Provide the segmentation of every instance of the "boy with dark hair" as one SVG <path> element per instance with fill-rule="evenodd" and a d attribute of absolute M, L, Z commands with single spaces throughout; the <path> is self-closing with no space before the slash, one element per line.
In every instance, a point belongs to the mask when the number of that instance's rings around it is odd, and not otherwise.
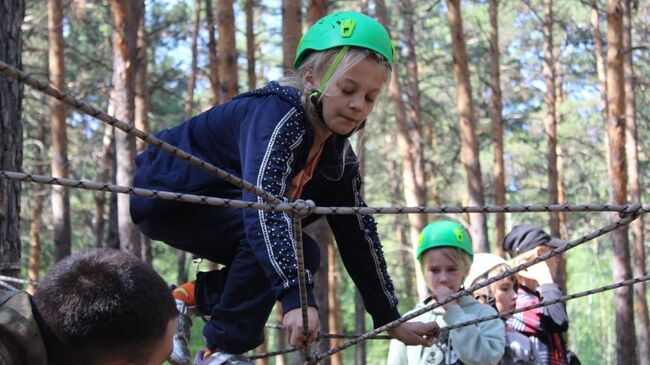
<path fill-rule="evenodd" d="M 567 364 L 567 352 L 562 335 L 568 328 L 569 323 L 564 303 L 562 302 L 518 313 L 514 315 L 509 321 L 517 331 L 529 337 L 532 343 L 537 349 L 539 364 L 545 364 L 558 365 Z M 521 308 L 544 301 L 556 299 L 562 296 L 560 288 L 553 281 L 552 275 L 555 271 L 557 266 L 557 256 L 555 256 L 519 272 L 517 278 L 519 285 L 517 295 L 516 308 Z M 530 224 L 523 224 L 515 227 L 504 239 L 503 247 L 513 258 L 513 267 L 542 255 L 555 248 L 561 247 L 567 243 L 559 238 L 552 237 L 538 226 Z"/>
<path fill-rule="evenodd" d="M 176 306 L 165 282 L 153 269 L 138 259 L 122 251 L 107 249 L 95 249 L 82 253 L 73 255 L 55 264 L 39 285 L 33 297 L 22 291 L 0 292 L 0 364 L 59 365 L 79 364 L 90 365 L 158 365 L 163 363 L 171 351 L 177 313 Z"/>

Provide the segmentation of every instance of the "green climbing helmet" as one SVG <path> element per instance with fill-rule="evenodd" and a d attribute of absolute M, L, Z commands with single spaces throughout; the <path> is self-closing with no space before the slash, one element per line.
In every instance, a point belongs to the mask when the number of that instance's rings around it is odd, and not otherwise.
<path fill-rule="evenodd" d="M 394 59 L 394 46 L 387 31 L 378 21 L 362 13 L 345 11 L 333 13 L 322 18 L 315 23 L 302 38 L 298 46 L 294 63 L 296 69 L 303 63 L 307 55 L 313 51 L 322 51 L 338 47 L 349 46 L 369 49 L 383 56 L 392 67 Z"/>
<path fill-rule="evenodd" d="M 473 252 L 471 238 L 466 229 L 459 223 L 452 221 L 438 221 L 429 224 L 421 231 L 418 242 L 417 253 L 417 259 L 420 260 L 424 252 L 430 249 L 440 247 L 453 247 L 458 248 L 464 251 L 473 258 Z"/>

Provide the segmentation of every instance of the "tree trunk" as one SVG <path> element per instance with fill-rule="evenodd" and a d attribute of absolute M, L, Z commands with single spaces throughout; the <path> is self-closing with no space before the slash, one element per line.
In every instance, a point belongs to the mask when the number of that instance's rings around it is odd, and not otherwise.
<path fill-rule="evenodd" d="M 148 119 L 149 107 L 149 93 L 147 83 L 147 53 L 148 43 L 146 29 L 146 6 L 144 0 L 138 0 L 136 5 L 137 7 L 137 37 L 135 67 L 135 97 L 134 101 L 135 113 L 135 124 L 136 128 L 148 133 L 150 128 Z M 141 252 L 141 257 L 144 262 L 151 266 L 153 258 L 151 244 L 151 240 L 140 232 Z M 140 153 L 147 147 L 147 143 L 137 138 L 136 143 L 136 152 Z"/>
<path fill-rule="evenodd" d="M 109 202 L 108 229 L 106 237 L 106 248 L 120 249 L 120 241 L 118 223 L 118 211 L 117 194 L 111 194 Z"/>
<path fill-rule="evenodd" d="M 194 5 L 194 22 L 192 34 L 191 53 L 191 64 L 190 73 L 188 79 L 187 93 L 184 108 L 184 118 L 189 119 L 194 113 L 194 93 L 198 71 L 198 37 L 200 26 L 200 18 L 201 4 L 200 0 L 195 0 Z M 177 254 L 177 281 L 178 285 L 188 282 L 188 277 L 186 265 L 187 255 L 185 251 L 179 250 L 174 250 Z"/>
<path fill-rule="evenodd" d="M 48 0 L 48 39 L 50 84 L 60 90 L 65 92 L 65 72 L 63 26 L 63 5 L 61 0 Z M 50 116 L 52 147 L 52 158 L 51 167 L 53 176 L 63 178 L 69 178 L 69 164 L 67 152 L 67 128 L 66 124 L 67 114 L 67 109 L 64 103 L 54 98 L 48 98 Z M 71 251 L 71 234 L 69 189 L 66 187 L 53 185 L 51 198 L 53 225 L 54 231 L 55 261 L 58 261 L 70 255 Z"/>
<path fill-rule="evenodd" d="M 309 0 L 308 2 L 307 15 L 306 19 L 307 23 L 307 26 L 311 26 L 318 20 L 326 15 L 327 15 L 329 4 L 328 0 Z"/>
<path fill-rule="evenodd" d="M 465 168 L 468 183 L 469 199 L 469 205 L 485 206 L 484 194 L 481 179 L 481 170 L 475 124 L 474 113 L 471 95 L 471 88 L 466 50 L 465 39 L 463 32 L 460 5 L 460 0 L 446 0 L 448 9 L 447 13 L 451 35 L 455 77 L 457 90 L 457 104 L 459 111 L 459 118 L 461 141 L 461 160 Z M 472 229 L 474 252 L 489 252 L 489 243 L 487 233 L 487 222 L 484 214 L 470 214 L 470 222 Z"/>
<path fill-rule="evenodd" d="M 547 162 L 547 174 L 548 204 L 554 205 L 559 203 L 558 192 L 558 186 L 560 182 L 558 169 L 557 106 L 557 78 L 553 45 L 553 27 L 554 21 L 553 4 L 553 0 L 544 0 L 543 34 L 544 41 L 543 71 L 546 87 L 546 91 L 544 97 L 546 108 L 546 112 L 544 122 L 544 126 L 547 138 L 547 150 L 546 154 Z M 549 212 L 550 232 L 553 237 L 561 237 L 560 222 L 560 217 L 558 212 Z M 563 292 L 566 292 L 564 273 L 560 276 L 560 271 L 566 268 L 562 265 L 558 265 L 558 270 L 552 274 L 555 282 L 560 283 L 560 287 Z M 564 258 L 558 257 L 561 261 Z"/>
<path fill-rule="evenodd" d="M 2 151 L 0 158 L 0 170 L 18 171 L 22 169 L 23 140 L 21 119 L 22 111 L 23 84 L 7 77 L 0 77 L 0 134 L 0 144 Z M 0 178 L 0 275 L 19 277 L 21 268 L 20 263 L 21 254 L 20 231 L 19 227 L 21 183 Z M 25 1 L 13 1 L 1 0 L 0 6 L 3 10 L 0 14 L 0 60 L 15 68 L 22 69 L 22 33 L 21 29 L 25 13 Z"/>
<path fill-rule="evenodd" d="M 546 113 L 544 121 L 544 125 L 547 138 L 547 178 L 548 200 L 548 204 L 558 204 L 558 199 L 557 184 L 558 180 L 557 163 L 557 134 L 555 80 L 556 75 L 555 73 L 553 49 L 553 0 L 544 0 L 544 9 L 543 28 L 544 44 L 543 71 L 546 87 L 544 98 L 546 106 Z M 559 218 L 557 212 L 550 212 L 550 230 L 552 236 L 559 237 Z"/>
<path fill-rule="evenodd" d="M 282 34 L 283 40 L 282 44 L 283 60 L 283 71 L 285 75 L 289 74 L 293 69 L 293 63 L 298 45 L 302 36 L 302 12 L 301 1 L 293 0 L 282 0 Z"/>
<path fill-rule="evenodd" d="M 208 38 L 210 81 L 214 104 L 219 104 L 221 100 L 219 90 L 219 70 L 218 63 L 219 65 L 217 50 L 217 44 L 215 34 L 215 23 L 212 8 L 212 0 L 205 0 L 206 21 L 208 30 Z"/>
<path fill-rule="evenodd" d="M 597 73 L 599 82 L 601 110 L 603 120 L 606 124 L 608 117 L 608 104 L 607 79 L 606 75 L 605 64 L 600 27 L 598 4 L 598 0 L 593 0 L 590 20 L 592 28 L 592 35 L 594 42 L 594 49 L 597 69 Z M 607 158 L 609 158 L 609 153 L 607 153 Z"/>
<path fill-rule="evenodd" d="M 418 285 L 416 272 L 420 272 L 415 264 L 413 253 L 404 221 L 405 216 L 401 214 L 395 214 L 394 219 L 395 233 L 397 241 L 397 247 L 399 252 L 400 264 L 404 281 L 403 285 L 404 291 L 409 298 L 418 298 Z M 391 205 L 397 206 L 402 199 L 403 194 L 400 177 L 399 167 L 397 161 L 393 160 L 391 163 L 390 172 L 391 180 L 395 184 L 391 187 L 393 190 Z M 394 150 L 395 141 L 394 143 L 395 136 L 391 135 L 387 135 L 385 139 L 386 148 L 390 151 Z M 425 282 L 424 289 L 427 290 Z"/>
<path fill-rule="evenodd" d="M 137 0 L 137 42 L 135 77 L 135 127 L 145 132 L 149 133 L 149 122 L 148 117 L 149 109 L 149 92 L 147 84 L 147 56 L 148 42 L 146 28 L 146 6 L 144 0 Z M 147 144 L 144 140 L 137 139 L 136 144 L 136 152 L 141 152 L 146 148 Z"/>
<path fill-rule="evenodd" d="M 286 349 L 286 332 L 282 331 L 277 332 L 278 346 L 278 351 L 282 351 Z M 282 311 L 283 313 L 282 307 L 280 302 L 276 302 L 275 309 L 275 315 L 276 323 L 281 324 L 283 319 Z M 285 354 L 282 354 L 275 357 L 276 365 L 285 365 L 287 362 L 286 358 L 287 358 Z"/>
<path fill-rule="evenodd" d="M 556 119 L 558 128 L 563 122 L 563 116 L 561 111 L 565 96 L 563 85 L 563 74 L 560 56 L 560 51 L 555 57 L 555 66 L 556 76 L 555 80 L 556 100 Z M 561 143 L 557 145 L 557 163 L 558 179 L 557 183 L 558 199 L 558 203 L 563 205 L 567 204 L 566 191 L 564 180 L 564 151 Z M 567 293 L 567 277 L 566 258 L 564 252 L 558 256 L 558 262 L 556 274 L 556 281 L 563 293 Z M 567 216 L 566 212 L 558 212 L 559 233 L 559 237 L 565 240 L 568 240 Z"/>
<path fill-rule="evenodd" d="M 402 164 L 403 195 L 408 206 L 426 206 L 426 190 L 419 189 L 415 172 L 419 164 L 423 163 L 421 146 L 416 145 L 411 138 L 411 131 L 419 128 L 418 121 L 408 120 L 402 97 L 402 87 L 399 81 L 399 65 L 395 62 L 391 75 L 390 88 L 390 96 L 395 116 L 397 131 L 398 150 Z M 414 250 L 420 231 L 427 225 L 427 216 L 423 214 L 408 214 L 411 242 Z M 379 21 L 390 33 L 391 31 L 388 13 L 384 0 L 375 0 L 376 15 Z M 428 292 L 424 278 L 420 270 L 415 270 L 418 298 L 424 299 Z"/>
<path fill-rule="evenodd" d="M 341 309 L 340 302 L 337 290 L 340 280 L 340 274 L 338 266 L 336 263 L 336 258 L 338 251 L 332 240 L 327 247 L 328 273 L 328 300 L 329 316 L 328 320 L 329 328 L 329 333 L 341 333 Z M 333 365 L 342 365 L 342 353 L 339 352 L 330 357 L 330 363 Z M 333 348 L 341 344 L 341 339 L 330 339 L 329 347 Z"/>
<path fill-rule="evenodd" d="M 636 79 L 632 57 L 632 38 L 631 27 L 632 21 L 631 0 L 624 0 L 625 11 L 623 21 L 624 78 L 626 134 L 626 154 L 628 166 L 628 176 L 630 200 L 631 204 L 641 204 L 641 193 L 637 123 L 636 115 L 635 84 Z M 649 318 L 645 284 L 641 283 L 634 286 L 634 306 L 637 335 L 639 343 L 638 356 L 641 365 L 650 365 L 650 322 Z M 633 273 L 634 277 L 646 276 L 646 254 L 644 244 L 644 216 L 642 215 L 631 223 L 633 243 L 632 247 L 633 259 Z"/>
<path fill-rule="evenodd" d="M 610 160 L 608 168 L 610 204 L 625 204 L 627 200 L 627 178 L 625 148 L 625 129 L 624 70 L 623 65 L 624 57 L 624 51 L 622 43 L 623 31 L 623 8 L 620 0 L 607 0 L 607 21 L 608 25 L 607 38 L 607 81 L 609 113 L 607 123 L 607 133 L 609 145 Z M 614 291 L 615 324 L 617 363 L 621 365 L 626 364 L 636 364 L 636 341 L 634 325 L 633 298 L 632 287 L 621 287 Z M 631 271 L 627 225 L 612 232 L 613 248 L 613 278 L 615 282 L 631 279 Z"/>
<path fill-rule="evenodd" d="M 194 90 L 196 86 L 198 57 L 198 36 L 200 24 L 200 0 L 194 0 L 194 20 L 191 45 L 191 64 L 190 73 L 188 78 L 187 93 L 184 109 L 184 115 L 185 119 L 189 119 L 194 114 Z"/>
<path fill-rule="evenodd" d="M 255 0 L 245 0 L 246 26 L 247 68 L 247 75 L 248 89 L 252 90 L 256 88 L 256 61 L 255 54 L 256 46 L 255 42 L 254 23 L 256 21 L 255 8 Z"/>
<path fill-rule="evenodd" d="M 408 154 L 408 158 L 402 160 L 409 163 L 402 163 L 402 171 L 404 179 L 405 196 L 408 206 L 427 206 L 426 180 L 423 145 L 422 115 L 420 101 L 418 62 L 416 50 L 416 41 L 413 16 L 415 9 L 411 0 L 402 0 L 402 15 L 405 19 L 404 24 L 405 28 L 407 51 L 407 77 L 408 83 L 407 98 L 408 116 L 402 121 L 406 122 L 398 128 L 398 146 Z M 427 214 L 408 215 L 411 227 L 410 232 L 413 249 L 416 250 L 419 234 L 428 222 Z"/>
<path fill-rule="evenodd" d="M 35 184 L 32 210 L 32 221 L 30 225 L 30 231 L 29 235 L 30 239 L 28 267 L 28 276 L 31 281 L 38 282 L 40 277 L 39 273 L 41 266 L 41 258 L 42 246 L 40 238 L 42 223 L 43 197 L 45 193 L 44 184 Z M 45 151 L 46 130 L 45 123 L 41 122 L 38 126 L 38 133 L 37 142 L 38 153 L 37 153 L 33 170 L 35 174 L 43 174 L 46 156 Z M 31 294 L 35 293 L 36 285 L 28 284 L 27 291 Z"/>
<path fill-rule="evenodd" d="M 237 49 L 236 48 L 235 29 L 233 3 L 233 0 L 217 0 L 218 28 L 219 33 L 218 44 L 218 71 L 220 83 L 220 100 L 227 101 L 237 95 L 238 89 Z"/>
<path fill-rule="evenodd" d="M 181 285 L 189 281 L 188 276 L 186 264 L 187 260 L 187 252 L 180 250 L 175 250 L 177 253 L 177 285 Z"/>
<path fill-rule="evenodd" d="M 365 308 L 362 297 L 359 290 L 355 288 L 355 333 L 366 333 Z M 361 341 L 360 343 L 355 346 L 355 352 L 354 365 L 366 365 L 366 348 L 365 341 Z"/>
<path fill-rule="evenodd" d="M 110 101 L 113 105 L 114 114 L 117 119 L 128 122 L 133 120 L 134 114 L 134 62 L 135 57 L 137 29 L 134 16 L 137 12 L 136 3 L 123 0 L 111 0 L 111 6 L 114 27 L 113 38 L 114 55 L 113 68 L 113 89 L 110 96 Z M 120 130 L 115 131 L 117 168 L 116 173 L 116 181 L 118 185 L 127 186 L 132 186 L 135 167 L 134 161 L 135 153 L 135 138 Z M 129 195 L 123 194 L 118 194 L 118 220 L 120 243 L 121 248 L 137 257 L 141 257 L 140 232 L 131 219 L 129 209 Z"/>
<path fill-rule="evenodd" d="M 322 217 L 305 228 L 305 233 L 312 237 L 318 244 L 319 249 L 322 254 L 320 256 L 320 266 L 319 270 L 314 276 L 314 293 L 316 300 L 319 305 L 318 311 L 320 324 L 320 329 L 321 333 L 326 333 L 330 332 L 329 321 L 329 316 L 333 313 L 329 309 L 331 304 L 330 300 L 331 296 L 329 282 L 329 267 L 330 261 L 327 254 L 329 246 L 334 245 L 333 235 L 327 222 L 326 218 Z M 316 351 L 321 352 L 327 351 L 330 347 L 330 341 L 327 339 L 320 339 L 316 345 Z M 330 359 L 323 360 L 323 364 L 330 364 Z"/>
<path fill-rule="evenodd" d="M 111 176 L 113 157 L 113 151 L 114 127 L 106 124 L 104 128 L 103 143 L 100 155 L 100 171 L 98 175 L 97 181 L 104 183 L 114 182 Z M 94 247 L 102 247 L 104 238 L 106 209 L 105 207 L 106 197 L 106 192 L 102 191 L 97 191 L 94 196 L 96 208 L 93 221 L 94 223 Z"/>
<path fill-rule="evenodd" d="M 490 36 L 490 58 L 491 92 L 491 114 L 494 154 L 494 164 L 493 169 L 494 179 L 495 201 L 496 205 L 502 206 L 506 204 L 505 173 L 503 137 L 504 131 L 502 116 L 502 95 L 500 83 L 500 54 L 499 41 L 498 18 L 498 0 L 489 0 Z M 505 235 L 505 213 L 497 213 L 495 223 L 496 242 L 494 252 L 500 256 L 504 256 L 502 245 Z"/>

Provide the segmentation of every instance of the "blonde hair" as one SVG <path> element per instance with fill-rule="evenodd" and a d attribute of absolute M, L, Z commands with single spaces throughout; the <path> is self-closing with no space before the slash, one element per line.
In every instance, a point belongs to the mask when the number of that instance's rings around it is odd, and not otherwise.
<path fill-rule="evenodd" d="M 310 53 L 300 67 L 288 75 L 279 80 L 279 83 L 284 86 L 293 86 L 301 91 L 301 104 L 309 120 L 313 123 L 321 118 L 317 113 L 309 95 L 312 89 L 308 89 L 304 82 L 304 78 L 307 72 L 311 72 L 315 84 L 319 84 L 330 67 L 340 50 L 340 48 L 335 48 L 324 51 Z M 390 65 L 384 57 L 373 51 L 364 48 L 350 47 L 343 57 L 340 63 L 328 81 L 321 95 L 332 95 L 334 87 L 345 73 L 365 59 L 370 58 L 378 62 L 385 70 L 385 79 L 382 89 L 382 93 L 386 88 L 390 80 L 391 69 Z"/>
<path fill-rule="evenodd" d="M 443 247 L 435 247 L 426 251 L 430 251 L 437 250 L 450 261 L 458 266 L 461 273 L 461 282 L 462 284 L 469 273 L 472 261 L 472 258 L 464 251 L 458 248 L 454 247 L 445 246 Z M 421 269 L 425 270 L 422 265 L 424 261 L 423 259 L 424 255 L 420 258 Z"/>

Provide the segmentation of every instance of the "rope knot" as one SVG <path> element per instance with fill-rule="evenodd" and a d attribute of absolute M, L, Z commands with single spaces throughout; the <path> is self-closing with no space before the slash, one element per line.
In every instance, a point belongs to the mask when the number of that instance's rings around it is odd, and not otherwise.
<path fill-rule="evenodd" d="M 619 212 L 619 217 L 622 218 L 633 215 L 638 215 L 642 209 L 642 206 L 639 204 L 627 204 L 625 210 Z"/>
<path fill-rule="evenodd" d="M 305 200 L 299 199 L 293 202 L 292 214 L 293 216 L 301 219 L 306 217 L 312 214 L 316 207 L 315 203 L 311 200 Z"/>

